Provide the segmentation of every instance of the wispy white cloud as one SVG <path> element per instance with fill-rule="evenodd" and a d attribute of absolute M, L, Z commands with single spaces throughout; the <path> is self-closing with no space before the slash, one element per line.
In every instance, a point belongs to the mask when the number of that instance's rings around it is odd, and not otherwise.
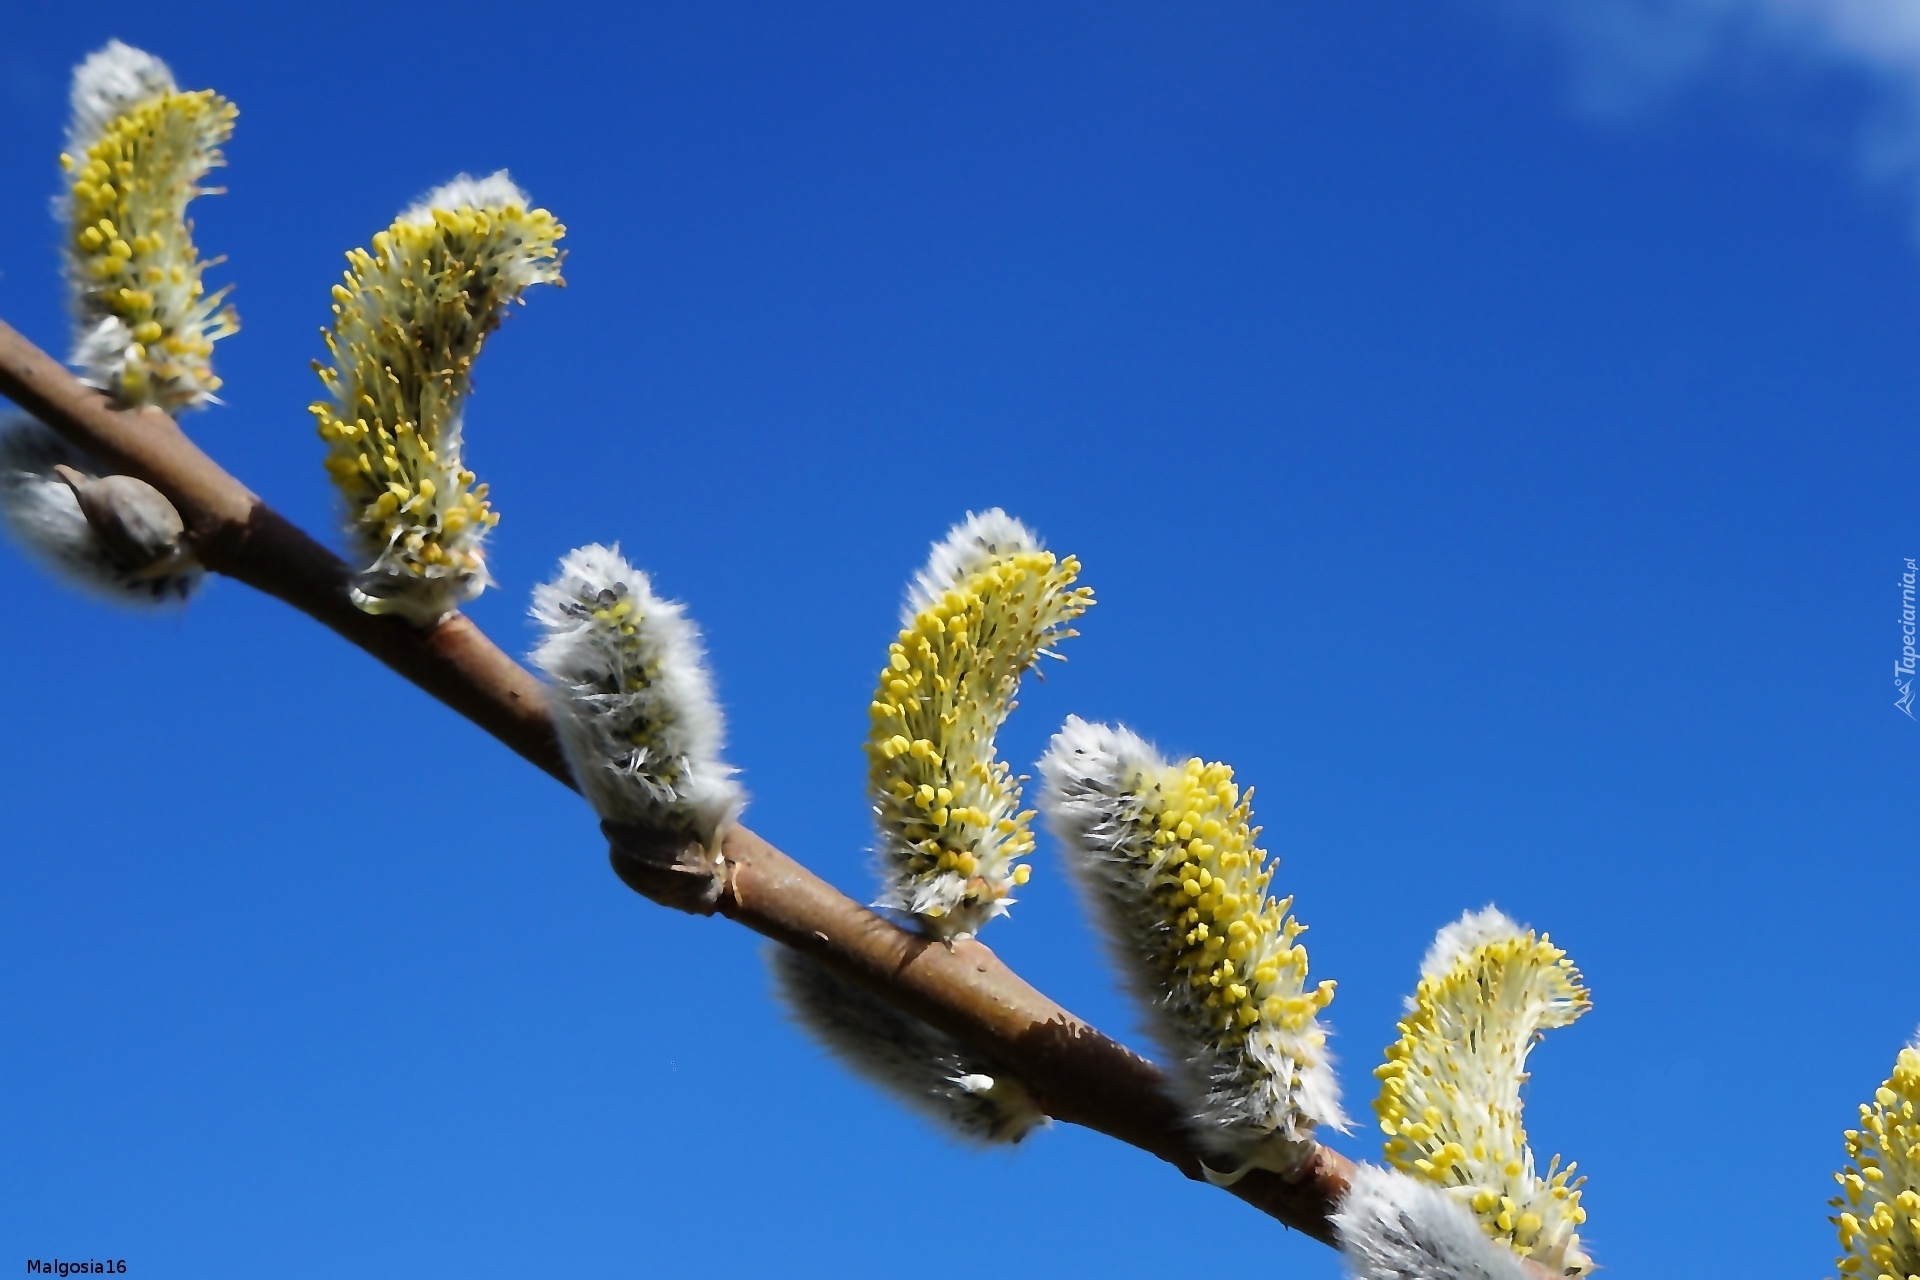
<path fill-rule="evenodd" d="M 1582 108 L 1605 117 L 1631 114 L 1696 83 L 1718 79 L 1768 87 L 1838 77 L 1861 86 L 1869 104 L 1856 124 L 1859 158 L 1870 177 L 1902 183 L 1913 196 L 1916 224 L 1920 228 L 1920 0 L 1493 0 L 1502 11 L 1552 37 L 1568 56 L 1575 99 Z"/>

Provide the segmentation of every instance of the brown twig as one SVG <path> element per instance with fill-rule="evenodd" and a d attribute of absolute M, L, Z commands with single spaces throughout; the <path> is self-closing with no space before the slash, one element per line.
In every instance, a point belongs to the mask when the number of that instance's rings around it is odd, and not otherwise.
<path fill-rule="evenodd" d="M 905 931 L 839 892 L 748 829 L 736 826 L 725 833 L 715 884 L 701 884 L 697 860 L 644 833 L 608 831 L 614 868 L 632 888 L 683 909 L 722 915 L 818 959 L 890 1001 L 1006 1062 L 1056 1119 L 1093 1128 L 1164 1159 L 1190 1178 L 1203 1177 L 1200 1159 L 1158 1068 L 1078 1019 L 1024 982 L 977 941 L 941 945 Z M 426 629 L 359 611 L 347 597 L 348 567 L 224 471 L 159 410 L 119 410 L 6 324 L 0 321 L 0 392 L 109 467 L 152 483 L 176 505 L 202 564 L 280 599 L 324 624 L 469 719 L 555 778 L 572 787 L 537 680 L 458 613 Z M 1313 1238 L 1331 1242 L 1329 1215 L 1345 1191 L 1353 1165 L 1324 1146 L 1288 1178 L 1255 1170 L 1230 1187 L 1232 1194 Z"/>

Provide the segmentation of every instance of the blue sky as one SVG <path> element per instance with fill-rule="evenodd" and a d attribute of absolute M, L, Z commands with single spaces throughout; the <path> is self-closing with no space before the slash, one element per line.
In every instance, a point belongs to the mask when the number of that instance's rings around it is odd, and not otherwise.
<path fill-rule="evenodd" d="M 1536 1051 L 1527 1118 L 1536 1148 L 1582 1162 L 1594 1254 L 1618 1274 L 1823 1275 L 1834 1252 L 1824 1206 L 1844 1129 L 1920 1019 L 1912 898 L 1920 727 L 1893 709 L 1899 569 L 1920 547 L 1913 506 L 1920 305 L 1911 187 L 1899 165 L 1905 62 L 1759 23 L 1638 62 L 1523 5 L 520 6 L 15 6 L 0 68 L 0 315 L 52 349 L 66 341 L 49 218 L 68 67 L 116 35 L 240 104 L 225 197 L 196 206 L 202 248 L 224 254 L 245 330 L 218 350 L 228 403 L 188 423 L 200 443 L 283 511 L 322 533 L 334 519 L 306 404 L 339 255 L 436 182 L 505 166 L 569 227 L 568 287 L 536 293 L 486 350 L 468 417 L 469 457 L 503 512 L 479 623 L 519 653 L 528 591 L 572 545 L 616 539 L 706 626 L 757 828 L 851 893 L 870 892 L 860 735 L 902 587 L 932 539 L 969 509 L 1001 504 L 1083 559 L 1101 602 L 1001 740 L 1024 768 L 1067 713 L 1125 721 L 1167 748 L 1235 764 L 1305 920 L 1357 1112 L 1433 929 L 1488 900 L 1553 934 L 1588 975 L 1595 1011 Z M 1312 1280 L 1339 1274 L 1332 1253 L 1098 1135 L 1057 1127 L 1008 1154 L 959 1150 L 842 1073 L 779 1018 L 752 935 L 654 909 L 616 883 L 585 806 L 433 702 L 281 605 L 220 581 L 183 614 L 132 618 L 70 595 L 1 551 L 0 1256 L 124 1257 L 139 1276 L 630 1275 L 1163 1274 L 1202 1263 Z M 1140 1041 L 1046 843 L 1032 885 L 985 939 L 1039 986 L 1110 1032 Z"/>

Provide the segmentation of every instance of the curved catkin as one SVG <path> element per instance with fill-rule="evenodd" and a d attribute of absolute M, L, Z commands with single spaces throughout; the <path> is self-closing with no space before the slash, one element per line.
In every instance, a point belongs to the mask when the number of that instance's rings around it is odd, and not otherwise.
<path fill-rule="evenodd" d="M 1268 891 L 1274 865 L 1255 843 L 1250 792 L 1240 792 L 1228 766 L 1194 759 L 1170 764 L 1134 733 L 1075 718 L 1056 735 L 1041 763 L 1041 808 L 1105 929 L 1112 950 L 1148 1017 L 1148 1028 L 1175 1068 L 1176 1082 L 1197 1134 L 1207 1149 L 1233 1165 L 1288 1170 L 1309 1150 L 1315 1126 L 1346 1127 L 1320 1013 L 1334 997 L 1331 981 L 1309 986 L 1303 926 L 1290 914 L 1291 898 L 1274 899 Z"/>
<path fill-rule="evenodd" d="M 1074 634 L 1069 625 L 1094 602 L 1088 588 L 1074 586 L 1080 567 L 1074 558 L 1058 559 L 1021 523 L 997 509 L 969 517 L 933 548 L 927 565 L 909 589 L 902 629 L 890 649 L 870 707 L 868 787 L 880 839 L 878 855 L 885 886 L 879 904 L 911 913 L 928 932 L 943 937 L 973 933 L 1012 903 L 1011 890 L 1026 881 L 1030 867 L 1017 861 L 1032 850 L 1031 813 L 1020 811 L 1020 784 L 996 753 L 995 735 L 1013 706 L 1021 675 L 1041 656 L 1057 656 L 1051 646 Z"/>
<path fill-rule="evenodd" d="M 1442 1188 L 1474 1213 L 1487 1234 L 1517 1254 L 1571 1275 L 1592 1269 L 1576 1230 L 1586 1217 L 1573 1164 L 1560 1168 L 1557 1156 L 1541 1178 L 1524 1130 L 1520 1094 L 1528 1051 L 1543 1029 L 1569 1025 L 1590 1007 L 1579 973 L 1559 948 L 1490 907 L 1442 928 L 1423 964 L 1423 976 L 1383 1065 L 1375 1070 L 1382 1086 L 1374 1108 L 1386 1137 L 1385 1158 L 1396 1170 Z"/>
<path fill-rule="evenodd" d="M 1859 1109 L 1860 1127 L 1844 1133 L 1849 1165 L 1834 1175 L 1842 1193 L 1831 1202 L 1841 1253 L 1836 1264 L 1841 1276 L 1896 1280 L 1920 1280 L 1920 1035 L 1897 1055 L 1893 1072 Z"/>
<path fill-rule="evenodd" d="M 816 961 L 786 948 L 773 948 L 767 955 L 781 1000 L 800 1027 L 854 1071 L 959 1139 L 985 1143 L 1016 1143 L 1047 1120 L 1027 1090 L 994 1060 L 968 1049 L 939 1029 L 898 1009 Z"/>
<path fill-rule="evenodd" d="M 114 40 L 76 67 L 72 88 L 72 121 L 61 163 L 68 181 L 55 209 L 63 225 L 66 272 L 76 329 L 72 359 L 84 379 L 127 406 L 154 405 L 173 413 L 207 403 L 222 384 L 210 365 L 213 343 L 237 331 L 239 323 L 222 290 L 208 295 L 201 276 L 209 263 L 198 258 L 185 210 L 191 199 L 208 191 L 198 184 L 210 169 L 223 163 L 220 147 L 231 134 L 237 109 L 211 90 L 179 91 L 167 66 L 151 55 Z"/>
<path fill-rule="evenodd" d="M 333 323 L 323 334 L 333 363 L 314 365 L 330 397 L 310 406 L 329 452 L 324 464 L 345 505 L 347 535 L 362 566 L 353 590 L 356 604 L 369 613 L 394 613 L 424 626 L 479 595 L 489 583 L 481 544 L 498 517 L 487 502 L 487 489 L 463 463 L 462 417 L 475 359 L 508 308 L 533 283 L 559 283 L 561 225 L 546 210 L 534 208 L 503 171 L 481 180 L 464 175 L 426 195 L 372 240 L 371 249 L 348 252 L 349 269 L 333 291 Z"/>
<path fill-rule="evenodd" d="M 530 659 L 548 678 L 550 704 L 565 754 L 584 795 L 604 820 L 650 828 L 688 830 L 710 846 L 723 826 L 738 816 L 746 798 L 721 755 L 725 724 L 708 674 L 700 633 L 681 604 L 656 597 L 646 575 L 626 562 L 616 549 L 595 544 L 568 553 L 553 580 L 535 589 L 532 613 L 543 634 Z"/>

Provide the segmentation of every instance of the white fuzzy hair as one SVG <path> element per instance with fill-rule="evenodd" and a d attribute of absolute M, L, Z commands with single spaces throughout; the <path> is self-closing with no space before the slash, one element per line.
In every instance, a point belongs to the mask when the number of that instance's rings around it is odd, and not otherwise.
<path fill-rule="evenodd" d="M 175 90 L 176 84 L 168 65 L 156 57 L 113 38 L 74 69 L 70 95 L 71 117 L 67 147 L 68 154 L 81 156 L 115 118 L 131 107 Z"/>
<path fill-rule="evenodd" d="M 584 795 L 604 820 L 638 825 L 691 830 L 706 844 L 744 808 L 744 793 L 721 756 L 725 722 L 713 692 L 700 632 L 681 604 L 656 597 L 647 576 L 622 558 L 617 549 L 594 544 L 571 551 L 562 561 L 557 578 L 535 589 L 531 613 L 545 632 L 531 659 L 548 677 L 550 700 L 562 745 Z M 610 622 L 604 612 L 625 602 L 631 611 Z"/>
<path fill-rule="evenodd" d="M 1262 1026 L 1238 1045 L 1224 1045 L 1199 1033 L 1212 1015 L 1195 1004 L 1195 993 L 1183 977 L 1170 984 L 1156 943 L 1170 928 L 1142 879 L 1142 841 L 1151 842 L 1151 826 L 1142 823 L 1146 793 L 1170 766 L 1151 745 L 1130 730 L 1069 717 L 1038 765 L 1044 784 L 1038 804 L 1102 927 L 1115 962 L 1148 1016 L 1147 1030 L 1171 1062 L 1183 1104 L 1208 1148 L 1244 1163 L 1284 1169 L 1296 1162 L 1316 1125 L 1347 1129 L 1331 1056 L 1299 1034 Z"/>
<path fill-rule="evenodd" d="M 1479 911 L 1468 911 L 1458 920 L 1445 926 L 1437 933 L 1422 962 L 1421 971 L 1423 978 L 1438 978 L 1452 968 L 1456 961 L 1476 948 L 1498 940 L 1523 937 L 1528 931 L 1490 904 Z"/>
<path fill-rule="evenodd" d="M 778 994 L 798 1025 L 852 1070 L 956 1137 L 980 1143 L 1015 1143 L 1048 1120 L 1025 1087 L 989 1059 L 966 1048 L 945 1032 L 891 1005 L 813 959 L 783 946 L 767 952 Z"/>
<path fill-rule="evenodd" d="M 153 606 L 185 600 L 201 582 L 204 573 L 197 564 L 187 560 L 159 574 L 136 574 L 120 568 L 86 519 L 72 490 L 52 469 L 62 464 L 93 478 L 101 472 L 97 462 L 49 428 L 25 415 L 0 416 L 0 519 L 19 546 L 64 581 L 100 599 L 124 605 Z"/>
<path fill-rule="evenodd" d="M 119 316 L 109 314 L 93 318 L 83 311 L 83 303 L 76 297 L 73 347 L 68 362 L 81 373 L 81 379 L 86 385 L 111 392 L 118 379 L 128 371 L 134 339 L 131 331 Z"/>
<path fill-rule="evenodd" d="M 533 207 L 530 196 L 511 179 L 507 170 L 502 169 L 481 178 L 463 173 L 422 195 L 399 215 L 397 221 L 419 226 L 431 225 L 436 211 L 453 212 L 463 209 L 496 210 L 512 207 L 529 212 Z M 530 258 L 526 255 L 509 253 L 501 256 L 496 264 L 506 280 L 519 289 L 555 278 L 553 263 Z"/>
<path fill-rule="evenodd" d="M 1469 1209 L 1444 1190 L 1399 1172 L 1363 1163 L 1356 1167 L 1349 1189 L 1332 1218 L 1340 1250 L 1352 1274 L 1360 1280 L 1528 1280 L 1530 1272 L 1515 1252 L 1487 1236 Z"/>
<path fill-rule="evenodd" d="M 981 513 L 971 512 L 942 539 L 931 546 L 928 562 L 909 586 L 901 612 L 902 626 L 911 626 L 915 616 L 969 576 L 998 559 L 1018 553 L 1045 549 L 1042 540 L 1021 522 L 998 507 Z"/>
<path fill-rule="evenodd" d="M 531 208 L 529 196 L 511 179 L 507 170 L 502 169 L 486 176 L 477 178 L 464 172 L 421 196 L 401 214 L 399 220 L 417 225 L 430 225 L 435 210 L 451 211 L 463 208 L 493 209 L 513 206 L 525 210 Z"/>

